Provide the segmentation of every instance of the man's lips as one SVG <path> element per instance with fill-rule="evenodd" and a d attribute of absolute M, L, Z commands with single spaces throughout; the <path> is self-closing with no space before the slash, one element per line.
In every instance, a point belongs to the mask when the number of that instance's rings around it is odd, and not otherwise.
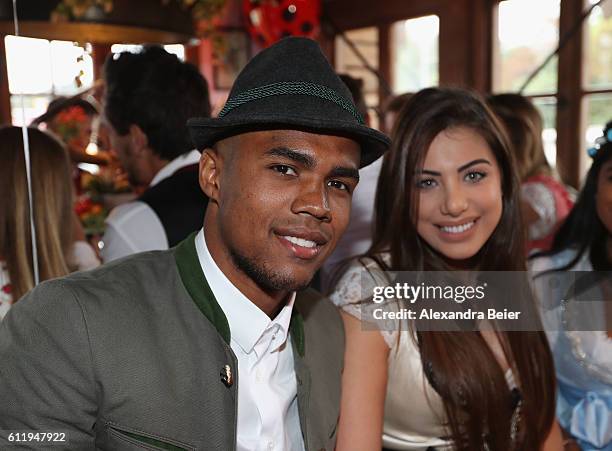
<path fill-rule="evenodd" d="M 312 259 L 319 255 L 323 247 L 327 244 L 329 240 L 323 233 L 309 229 L 303 228 L 292 228 L 290 229 L 275 229 L 274 233 L 281 243 L 288 249 L 298 258 L 307 260 Z"/>

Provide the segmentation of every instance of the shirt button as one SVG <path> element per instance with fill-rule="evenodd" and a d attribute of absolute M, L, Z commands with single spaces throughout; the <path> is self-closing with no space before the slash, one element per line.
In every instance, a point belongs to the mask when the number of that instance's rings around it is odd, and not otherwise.
<path fill-rule="evenodd" d="M 261 374 L 258 368 L 255 372 L 255 376 L 256 382 L 261 382 L 262 378 L 261 379 Z"/>
<path fill-rule="evenodd" d="M 269 450 L 272 450 L 274 447 L 274 443 L 272 442 L 268 442 L 268 445 L 267 446 Z"/>

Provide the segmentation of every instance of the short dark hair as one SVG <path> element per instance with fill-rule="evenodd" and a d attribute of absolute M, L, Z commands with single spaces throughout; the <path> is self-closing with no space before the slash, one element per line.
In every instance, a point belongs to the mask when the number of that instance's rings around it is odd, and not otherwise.
<path fill-rule="evenodd" d="M 186 124 L 187 120 L 192 117 L 210 117 L 211 111 L 207 82 L 194 65 L 180 61 L 175 55 L 169 53 L 159 46 L 147 46 L 139 53 L 125 52 L 109 56 L 105 62 L 104 75 L 106 86 L 104 111 L 108 120 L 118 134 L 123 135 L 128 133 L 130 125 L 134 124 L 140 127 L 147 137 L 150 148 L 163 159 L 171 160 L 182 154 L 194 149 Z"/>

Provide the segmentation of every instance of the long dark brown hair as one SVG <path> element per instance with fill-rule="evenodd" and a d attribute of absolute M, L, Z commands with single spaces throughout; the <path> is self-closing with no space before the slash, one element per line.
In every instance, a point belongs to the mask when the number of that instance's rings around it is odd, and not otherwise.
<path fill-rule="evenodd" d="M 419 193 L 416 188 L 415 169 L 422 168 L 430 144 L 440 132 L 458 127 L 465 127 L 475 131 L 486 141 L 496 159 L 502 175 L 503 211 L 499 224 L 472 262 L 472 270 L 501 271 L 525 271 L 524 238 L 520 220 L 519 183 L 507 138 L 497 119 L 477 95 L 463 90 L 428 88 L 414 95 L 400 112 L 394 128 L 392 148 L 384 157 L 376 194 L 373 244 L 365 256 L 375 260 L 386 271 L 400 271 L 449 270 L 448 262 L 421 238 L 416 229 Z M 425 374 L 443 400 L 450 435 L 457 450 L 481 450 L 487 444 L 491 450 L 538 450 L 550 431 L 554 418 L 555 381 L 552 357 L 544 332 L 497 332 L 498 338 L 522 395 L 521 427 L 513 445 L 510 434 L 512 414 L 511 395 L 502 369 L 480 332 L 442 332 L 418 331 L 417 339 Z M 385 253 L 390 254 L 390 263 L 386 264 L 380 256 Z M 534 302 L 528 302 L 534 311 L 522 313 L 537 315 Z"/>

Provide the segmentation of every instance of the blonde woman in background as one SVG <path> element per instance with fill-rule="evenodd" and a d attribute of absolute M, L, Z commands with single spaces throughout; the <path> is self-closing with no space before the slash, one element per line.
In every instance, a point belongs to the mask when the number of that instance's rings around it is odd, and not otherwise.
<path fill-rule="evenodd" d="M 67 151 L 61 143 L 43 131 L 31 128 L 28 132 L 31 161 L 31 173 L 35 227 L 36 231 L 40 278 L 42 280 L 63 276 L 74 270 L 90 269 L 100 264 L 92 248 L 84 240 L 84 234 L 72 207 L 73 199 L 71 180 L 71 169 Z M 11 305 L 34 286 L 32 255 L 32 244 L 27 183 L 21 128 L 9 126 L 0 129 L 0 190 L 2 194 L 0 208 L 0 320 L 4 317 Z"/>
<path fill-rule="evenodd" d="M 510 139 L 521 182 L 521 193 L 523 221 L 527 231 L 527 252 L 538 250 L 546 251 L 551 247 L 553 238 L 558 226 L 569 213 L 573 206 L 575 194 L 569 192 L 568 188 L 562 184 L 547 161 L 544 151 L 542 139 L 543 121 L 538 111 L 529 99 L 519 94 L 510 94 L 491 95 L 487 102 L 501 121 Z"/>

